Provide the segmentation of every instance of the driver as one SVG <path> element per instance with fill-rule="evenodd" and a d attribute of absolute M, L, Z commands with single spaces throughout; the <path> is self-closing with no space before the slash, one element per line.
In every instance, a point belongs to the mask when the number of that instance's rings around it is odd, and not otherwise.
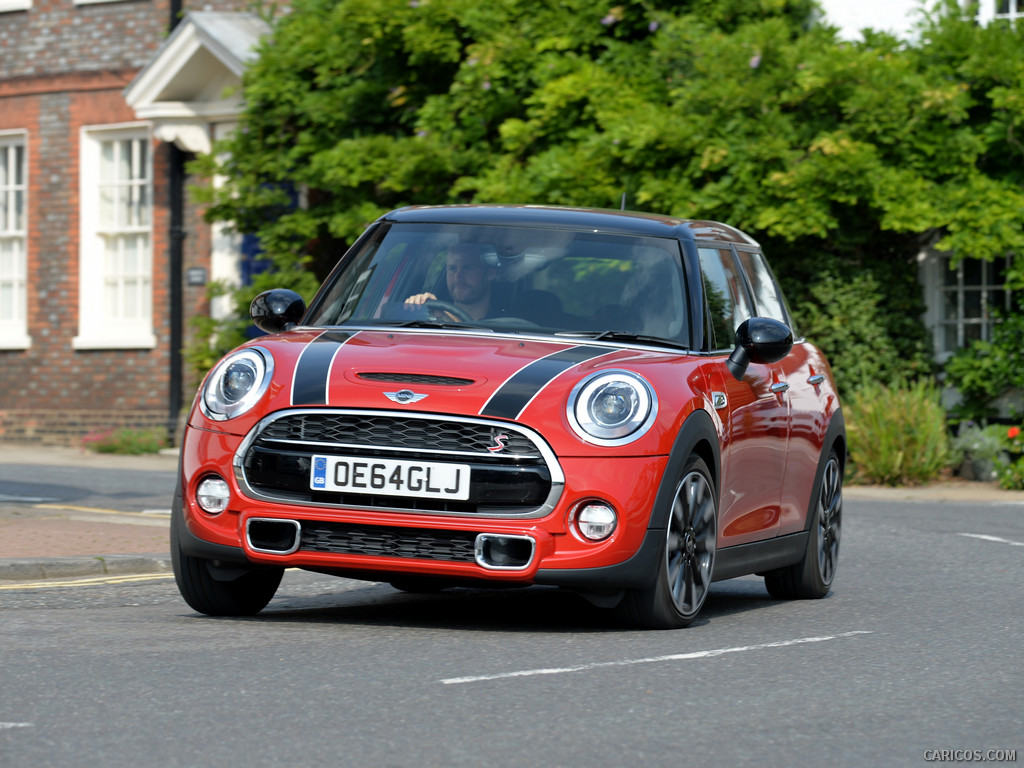
<path fill-rule="evenodd" d="M 474 320 L 479 320 L 487 316 L 491 308 L 492 292 L 492 284 L 497 276 L 497 268 L 483 262 L 484 248 L 476 244 L 468 243 L 458 243 L 448 249 L 446 261 L 446 284 L 453 303 Z M 428 292 L 413 295 L 406 299 L 406 304 L 421 305 L 429 301 L 438 301 L 437 295 Z"/>

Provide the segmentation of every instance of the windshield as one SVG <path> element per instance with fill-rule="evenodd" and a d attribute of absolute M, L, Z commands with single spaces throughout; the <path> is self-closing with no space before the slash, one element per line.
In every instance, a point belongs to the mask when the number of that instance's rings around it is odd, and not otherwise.
<path fill-rule="evenodd" d="M 530 227 L 503 227 L 470 225 L 394 224 L 380 237 L 371 237 L 322 291 L 310 310 L 313 326 L 351 325 L 467 326 L 505 332 L 552 333 L 587 336 L 623 334 L 658 338 L 684 345 L 689 344 L 684 282 L 679 244 L 672 239 Z"/>

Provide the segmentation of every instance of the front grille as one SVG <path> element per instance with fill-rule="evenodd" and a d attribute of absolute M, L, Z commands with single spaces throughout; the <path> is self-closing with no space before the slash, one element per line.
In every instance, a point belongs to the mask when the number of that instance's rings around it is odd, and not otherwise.
<path fill-rule="evenodd" d="M 315 521 L 302 521 L 300 551 L 436 560 L 455 562 L 475 562 L 474 547 L 477 534 L 472 532 L 428 529 L 415 529 L 357 525 Z"/>
<path fill-rule="evenodd" d="M 262 421 L 244 442 L 237 473 L 240 484 L 251 496 L 298 505 L 473 517 L 541 517 L 552 510 L 564 484 L 561 470 L 547 445 L 527 429 L 509 423 L 470 418 L 458 421 L 424 414 L 326 409 L 285 411 Z M 453 463 L 470 466 L 469 499 L 458 501 L 406 496 L 311 489 L 311 471 L 313 455 L 374 459 L 396 459 L 406 462 Z"/>
<path fill-rule="evenodd" d="M 445 451 L 490 454 L 499 436 L 505 436 L 503 453 L 530 458 L 540 458 L 540 452 L 529 439 L 501 424 L 494 425 L 443 420 L 410 418 L 388 414 L 360 414 L 329 412 L 304 412 L 279 418 L 265 428 L 258 438 L 263 444 L 274 441 L 359 446 L 374 448 L 398 448 L 431 452 Z"/>

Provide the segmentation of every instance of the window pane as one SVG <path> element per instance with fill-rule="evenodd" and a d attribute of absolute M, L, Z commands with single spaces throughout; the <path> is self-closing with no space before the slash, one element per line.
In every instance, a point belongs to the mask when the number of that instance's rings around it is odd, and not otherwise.
<path fill-rule="evenodd" d="M 963 286 L 978 286 L 982 285 L 982 262 L 976 259 L 964 259 L 962 262 L 963 278 Z"/>
<path fill-rule="evenodd" d="M 714 348 L 723 349 L 731 347 L 734 342 L 736 328 L 752 315 L 746 289 L 738 277 L 731 252 L 701 248 L 699 252 L 706 298 L 711 316 Z"/>
<path fill-rule="evenodd" d="M 982 309 L 982 293 L 979 291 L 969 291 L 965 290 L 963 295 L 964 299 L 964 310 L 963 317 L 966 319 L 978 319 L 983 316 Z"/>
<path fill-rule="evenodd" d="M 781 297 L 767 264 L 762 254 L 758 253 L 740 252 L 739 257 L 740 261 L 744 266 L 753 289 L 757 315 L 768 317 L 785 323 L 789 320 L 784 309 Z"/>

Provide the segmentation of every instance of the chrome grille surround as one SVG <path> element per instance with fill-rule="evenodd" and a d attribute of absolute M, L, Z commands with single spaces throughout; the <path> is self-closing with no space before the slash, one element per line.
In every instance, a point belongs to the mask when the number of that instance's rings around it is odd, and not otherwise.
<path fill-rule="evenodd" d="M 312 508 L 369 509 L 373 511 L 495 519 L 534 519 L 546 516 L 555 508 L 564 488 L 564 475 L 554 453 L 540 435 L 530 428 L 506 421 L 401 411 L 352 410 L 333 408 L 299 408 L 276 412 L 259 421 L 241 443 L 233 458 L 233 470 L 240 489 L 249 498 Z M 542 504 L 521 510 L 493 512 L 467 512 L 431 508 L 429 500 L 417 499 L 415 504 L 403 505 L 401 497 L 395 497 L 395 504 L 387 506 L 335 503 L 297 499 L 293 493 L 278 493 L 255 487 L 246 477 L 245 458 L 254 445 L 269 443 L 291 451 L 314 453 L 385 454 L 397 457 L 427 453 L 436 458 L 472 462 L 474 458 L 514 466 L 517 459 L 543 464 L 550 476 L 550 489 Z M 501 452 L 490 451 L 497 432 L 510 438 Z"/>

